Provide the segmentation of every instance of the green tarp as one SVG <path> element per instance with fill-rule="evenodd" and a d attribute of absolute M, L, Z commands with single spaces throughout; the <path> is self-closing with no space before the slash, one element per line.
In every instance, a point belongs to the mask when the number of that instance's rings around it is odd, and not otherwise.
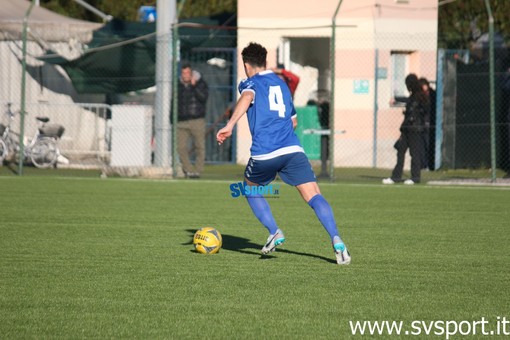
<path fill-rule="evenodd" d="M 78 93 L 124 93 L 144 89 L 155 85 L 156 38 L 155 31 L 155 23 L 126 22 L 117 20 L 113 20 L 94 32 L 93 39 L 87 46 L 87 50 L 80 58 L 70 61 L 52 53 L 40 59 L 49 63 L 59 65 L 66 71 Z M 185 21 L 209 25 L 205 28 L 179 27 L 179 33 L 181 50 L 199 47 L 231 47 L 236 45 L 235 30 L 218 30 L 219 21 L 209 18 L 196 18 Z"/>

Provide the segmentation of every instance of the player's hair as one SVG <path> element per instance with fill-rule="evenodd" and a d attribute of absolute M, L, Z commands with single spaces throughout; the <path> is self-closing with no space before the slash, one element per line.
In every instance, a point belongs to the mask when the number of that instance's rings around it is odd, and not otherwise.
<path fill-rule="evenodd" d="M 255 67 L 266 67 L 266 63 L 267 51 L 263 46 L 257 43 L 252 42 L 242 50 L 242 58 L 244 63 L 247 63 Z"/>

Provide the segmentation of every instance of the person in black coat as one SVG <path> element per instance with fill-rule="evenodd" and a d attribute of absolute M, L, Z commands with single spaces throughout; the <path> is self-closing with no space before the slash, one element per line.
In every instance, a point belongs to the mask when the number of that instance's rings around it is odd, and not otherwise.
<path fill-rule="evenodd" d="M 431 170 L 431 171 L 435 170 L 435 150 L 436 116 L 436 91 L 430 87 L 430 82 L 425 78 L 423 77 L 418 80 L 421 86 L 425 93 L 429 96 L 430 108 L 430 121 L 429 128 L 425 130 L 423 135 L 424 139 L 424 154 L 422 168 Z"/>
<path fill-rule="evenodd" d="M 181 71 L 181 75 L 178 85 L 178 122 L 177 126 L 178 146 L 178 151 L 179 157 L 185 176 L 189 178 L 199 178 L 204 167 L 205 157 L 205 126 L 206 104 L 209 93 L 209 89 L 207 84 L 198 72 L 192 69 L 191 65 L 187 63 L 183 63 Z M 190 155 L 194 150 L 196 157 L 194 165 L 190 159 Z M 189 139 L 193 144 L 193 148 L 189 149 Z"/>
<path fill-rule="evenodd" d="M 401 133 L 400 137 L 394 146 L 397 151 L 397 162 L 392 172 L 392 177 L 383 179 L 383 184 L 392 184 L 402 181 L 403 170 L 405 159 L 405 154 L 409 148 L 411 159 L 411 178 L 404 181 L 404 184 L 412 185 L 421 181 L 421 174 L 424 152 L 424 140 L 423 135 L 428 129 L 430 122 L 430 102 L 428 94 L 425 93 L 415 74 L 409 74 L 405 80 L 406 86 L 410 94 L 406 101 L 406 105 L 404 113 L 404 119 L 400 128 Z"/>

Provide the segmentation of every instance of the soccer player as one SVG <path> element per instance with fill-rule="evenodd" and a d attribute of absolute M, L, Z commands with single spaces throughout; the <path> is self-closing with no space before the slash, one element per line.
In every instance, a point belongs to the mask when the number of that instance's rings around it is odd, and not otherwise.
<path fill-rule="evenodd" d="M 248 78 L 242 81 L 239 85 L 240 96 L 231 118 L 224 128 L 220 129 L 217 134 L 217 142 L 221 145 L 232 133 L 234 126 L 246 112 L 252 138 L 251 155 L 245 170 L 245 181 L 248 186 L 262 186 L 267 185 L 274 180 L 278 173 L 284 182 L 297 188 L 302 197 L 315 212 L 318 218 L 330 236 L 338 265 L 346 265 L 350 263 L 351 257 L 338 232 L 332 209 L 320 192 L 315 175 L 294 130 L 297 120 L 289 87 L 272 71 L 266 69 L 266 62 L 267 50 L 259 44 L 251 43 L 241 51 L 245 72 Z M 285 236 L 278 226 L 273 216 L 267 201 L 261 194 L 252 194 L 246 196 L 248 203 L 256 217 L 268 230 L 270 235 L 261 251 L 264 255 L 274 251 L 276 247 L 285 241 Z"/>

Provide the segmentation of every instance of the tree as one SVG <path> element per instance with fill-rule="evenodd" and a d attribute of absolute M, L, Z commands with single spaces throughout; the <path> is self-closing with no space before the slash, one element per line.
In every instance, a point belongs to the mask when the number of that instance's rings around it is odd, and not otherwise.
<path fill-rule="evenodd" d="M 488 32 L 488 17 L 484 0 L 457 0 L 443 5 L 439 7 L 438 16 L 438 27 L 439 37 L 438 41 L 439 47 L 450 49 L 465 49 L 469 48 L 470 44 L 477 39 L 484 33 Z M 506 0 L 489 0 L 495 22 L 494 23 L 495 31 L 499 33 L 506 38 L 507 44 L 510 40 L 510 24 L 508 17 L 510 10 L 510 1 Z"/>

